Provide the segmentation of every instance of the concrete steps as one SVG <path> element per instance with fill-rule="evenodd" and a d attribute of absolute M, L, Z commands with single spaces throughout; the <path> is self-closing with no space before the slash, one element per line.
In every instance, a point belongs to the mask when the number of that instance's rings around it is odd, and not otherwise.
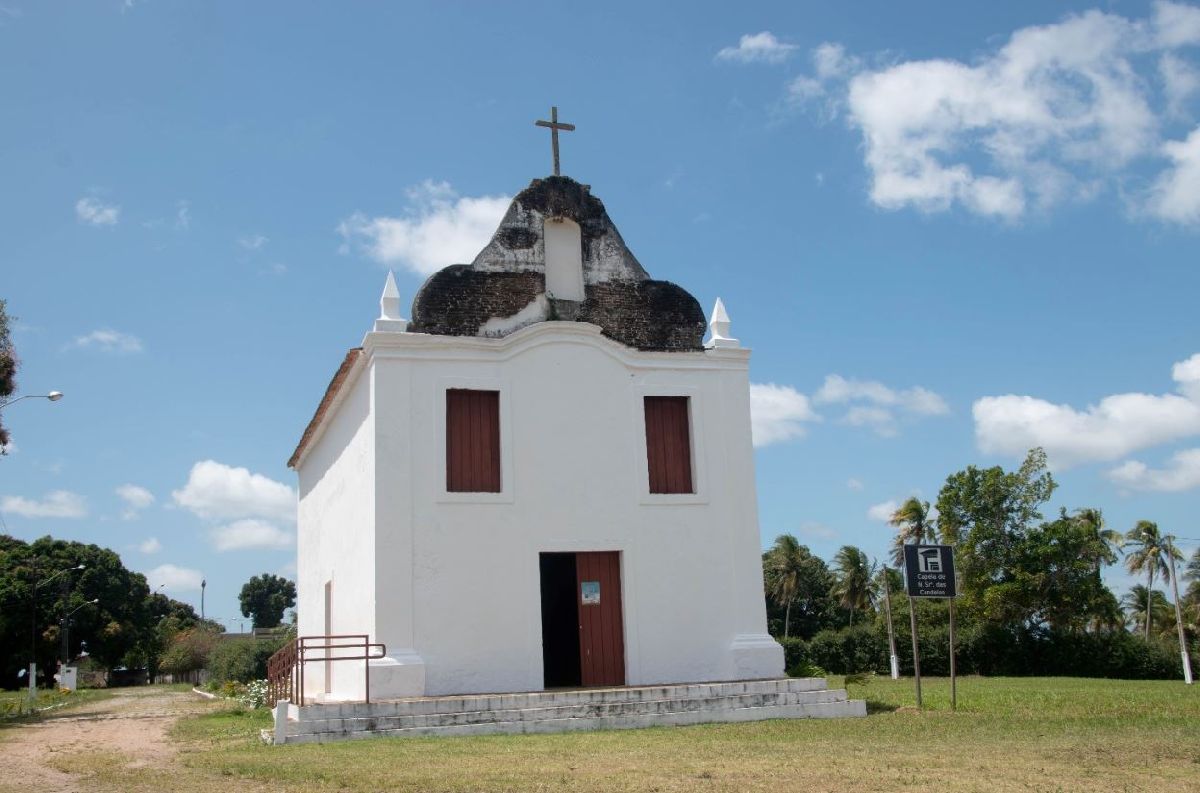
<path fill-rule="evenodd" d="M 297 743 L 320 742 L 380 736 L 435 736 L 556 732 L 791 718 L 865 716 L 865 702 L 848 700 L 845 690 L 829 690 L 822 678 L 788 679 L 593 689 L 576 689 L 508 694 L 431 697 L 362 704 L 320 704 L 289 708 L 289 718 L 274 731 L 275 742 Z"/>

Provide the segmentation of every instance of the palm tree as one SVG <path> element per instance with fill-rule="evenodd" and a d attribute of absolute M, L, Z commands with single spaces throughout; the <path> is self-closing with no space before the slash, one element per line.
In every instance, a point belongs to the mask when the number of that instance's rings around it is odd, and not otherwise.
<path fill-rule="evenodd" d="M 1129 622 L 1134 630 L 1143 629 L 1148 626 L 1155 635 L 1170 634 L 1174 629 L 1174 620 L 1173 607 L 1162 590 L 1149 591 L 1145 586 L 1139 584 L 1133 586 L 1121 600 L 1121 605 L 1127 614 Z M 1146 613 L 1150 613 L 1150 619 L 1146 621 Z"/>
<path fill-rule="evenodd" d="M 848 609 L 850 613 L 850 626 L 852 627 L 855 612 L 865 610 L 872 607 L 874 602 L 874 593 L 872 583 L 875 567 L 862 550 L 854 546 L 846 545 L 841 548 L 835 557 L 834 562 L 837 571 L 832 593 L 838 599 L 841 606 Z"/>
<path fill-rule="evenodd" d="M 1120 531 L 1106 527 L 1101 510 L 1094 508 L 1084 508 L 1076 511 L 1073 517 L 1077 524 L 1087 528 L 1093 535 L 1096 547 L 1094 560 L 1097 571 L 1103 565 L 1115 564 L 1119 557 L 1121 544 L 1125 538 Z"/>
<path fill-rule="evenodd" d="M 904 544 L 917 543 L 934 539 L 934 530 L 929 514 L 929 503 L 921 501 L 915 497 L 910 497 L 894 512 L 889 520 L 889 524 L 898 529 L 893 545 L 892 561 L 895 566 L 902 567 L 904 563 Z"/>
<path fill-rule="evenodd" d="M 793 534 L 782 534 L 777 537 L 773 546 L 766 554 L 766 568 L 768 583 L 768 595 L 780 606 L 785 607 L 784 639 L 789 637 L 791 607 L 802 580 L 809 555 Z"/>
<path fill-rule="evenodd" d="M 1126 556 L 1126 566 L 1131 574 L 1147 574 L 1146 601 L 1145 637 L 1149 640 L 1151 621 L 1151 602 L 1155 573 L 1159 574 L 1165 582 L 1171 579 L 1167 562 L 1168 547 L 1176 560 L 1182 560 L 1183 556 L 1177 549 L 1170 545 L 1160 531 L 1156 523 L 1140 519 L 1135 526 L 1126 535 L 1123 547 L 1133 549 Z"/>

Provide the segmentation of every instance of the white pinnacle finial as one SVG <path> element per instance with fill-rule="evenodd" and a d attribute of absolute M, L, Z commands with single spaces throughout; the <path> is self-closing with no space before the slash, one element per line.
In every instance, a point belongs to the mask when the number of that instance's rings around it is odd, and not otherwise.
<path fill-rule="evenodd" d="M 381 312 L 380 319 L 397 320 L 401 318 L 400 313 L 400 294 L 392 272 L 389 270 L 382 295 L 380 301 Z"/>
<path fill-rule="evenodd" d="M 711 348 L 736 348 L 740 346 L 738 340 L 730 336 L 731 322 L 722 300 L 717 297 L 710 319 L 709 324 L 711 335 L 706 347 Z"/>
<path fill-rule="evenodd" d="M 393 273 L 389 270 L 380 302 L 380 316 L 375 322 L 374 327 L 375 331 L 382 331 L 405 332 L 407 328 L 407 320 L 401 317 L 400 294 Z"/>

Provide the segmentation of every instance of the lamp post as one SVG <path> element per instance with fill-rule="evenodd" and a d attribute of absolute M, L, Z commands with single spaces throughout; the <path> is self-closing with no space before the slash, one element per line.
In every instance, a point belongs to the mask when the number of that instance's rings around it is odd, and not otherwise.
<path fill-rule="evenodd" d="M 68 572 L 85 569 L 87 565 L 83 564 L 61 570 L 44 579 L 37 580 L 36 559 L 33 564 L 34 580 L 31 593 L 31 638 L 29 676 L 29 695 L 30 699 L 36 698 L 36 648 L 38 592 L 41 586 Z"/>
<path fill-rule="evenodd" d="M 0 404 L 0 409 L 5 408 L 21 400 L 31 398 L 44 398 L 52 402 L 60 401 L 64 396 L 62 392 L 52 391 L 47 394 L 34 394 L 24 395 Z"/>
<path fill-rule="evenodd" d="M 71 611 L 65 614 L 60 622 L 62 639 L 61 644 L 62 656 L 61 665 L 64 667 L 69 664 L 69 628 L 72 615 L 88 605 L 94 605 L 99 603 L 99 597 L 92 600 L 84 602 Z"/>

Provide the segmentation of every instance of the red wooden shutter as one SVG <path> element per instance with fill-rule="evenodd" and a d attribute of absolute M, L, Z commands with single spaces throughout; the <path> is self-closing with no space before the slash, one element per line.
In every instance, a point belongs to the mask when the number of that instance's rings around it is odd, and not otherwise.
<path fill-rule="evenodd" d="M 649 488 L 650 493 L 693 493 L 688 397 L 647 396 L 644 400 Z"/>
<path fill-rule="evenodd" d="M 446 486 L 448 492 L 501 492 L 499 402 L 499 392 L 450 388 L 447 392 L 446 413 Z"/>

